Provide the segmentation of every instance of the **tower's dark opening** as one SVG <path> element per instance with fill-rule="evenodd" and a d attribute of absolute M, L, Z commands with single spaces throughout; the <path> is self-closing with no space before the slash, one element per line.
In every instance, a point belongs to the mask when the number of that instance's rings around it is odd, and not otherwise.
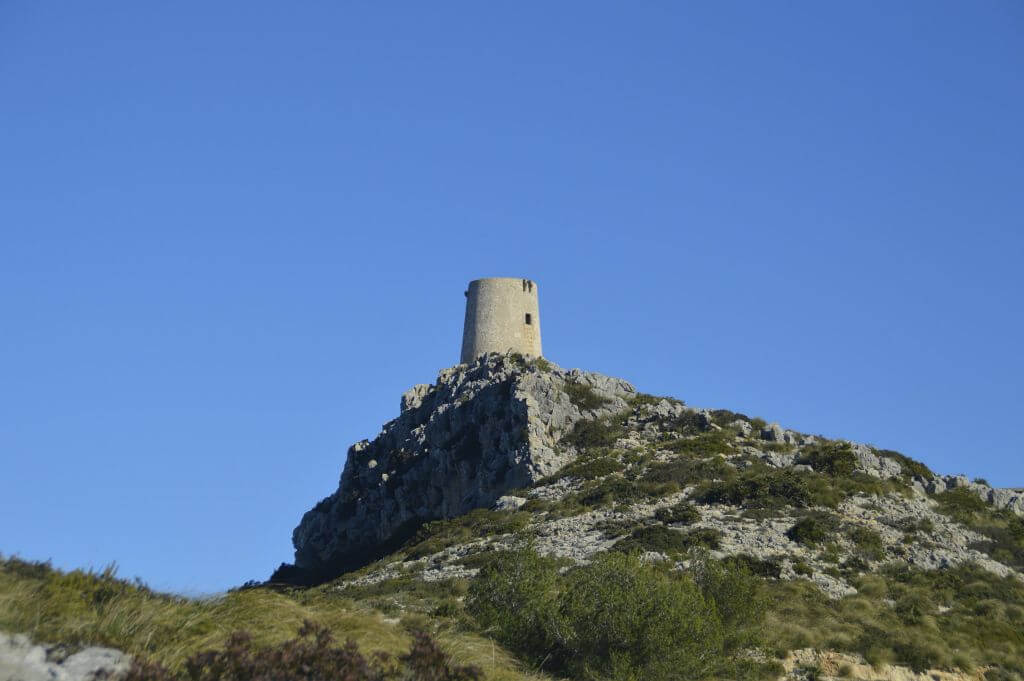
<path fill-rule="evenodd" d="M 528 325 L 532 325 L 532 317 L 530 313 L 526 313 L 525 316 L 525 324 Z"/>

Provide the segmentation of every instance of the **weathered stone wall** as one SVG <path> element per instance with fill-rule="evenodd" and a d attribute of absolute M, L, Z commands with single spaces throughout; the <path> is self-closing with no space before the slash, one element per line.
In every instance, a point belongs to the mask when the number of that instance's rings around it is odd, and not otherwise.
<path fill-rule="evenodd" d="M 538 357 L 542 355 L 541 346 L 538 288 L 536 283 L 528 279 L 508 278 L 485 278 L 470 282 L 466 294 L 466 309 L 463 340 L 460 361 L 465 364 L 486 353 L 500 353 L 513 352 L 528 356 Z"/>

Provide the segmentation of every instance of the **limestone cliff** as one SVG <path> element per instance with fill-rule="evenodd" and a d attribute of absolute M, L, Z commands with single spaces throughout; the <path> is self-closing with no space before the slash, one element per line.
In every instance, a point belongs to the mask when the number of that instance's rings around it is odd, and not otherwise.
<path fill-rule="evenodd" d="M 450 518 L 493 503 L 508 490 L 527 487 L 567 464 L 569 454 L 556 442 L 581 419 L 595 419 L 624 410 L 636 390 L 626 381 L 580 370 L 563 370 L 541 359 L 529 362 L 516 355 L 491 355 L 442 371 L 434 385 L 417 385 L 402 396 L 400 416 L 386 424 L 374 441 L 363 440 L 350 447 L 338 490 L 305 514 L 293 534 L 295 566 L 282 565 L 272 579 L 308 584 L 329 578 L 385 555 L 410 537 L 423 522 L 441 518 Z M 589 401 L 572 400 L 572 385 L 588 392 Z"/>
<path fill-rule="evenodd" d="M 995 488 L 962 476 L 940 476 L 901 454 L 858 443 L 800 433 L 726 410 L 697 409 L 677 400 L 640 394 L 626 381 L 580 370 L 564 370 L 545 360 L 494 354 L 442 371 L 434 385 L 417 385 L 402 396 L 400 414 L 373 440 L 352 445 L 337 490 L 306 513 L 293 534 L 295 565 L 281 565 L 272 580 L 309 584 L 328 580 L 393 553 L 397 560 L 366 578 L 383 579 L 416 563 L 425 580 L 473 575 L 464 562 L 476 551 L 503 547 L 516 539 L 502 534 L 500 521 L 477 540 L 426 540 L 421 527 L 428 521 L 457 518 L 475 509 L 526 510 L 524 533 L 544 552 L 583 562 L 625 540 L 668 556 L 651 533 L 671 542 L 699 541 L 720 556 L 740 555 L 771 563 L 778 578 L 811 580 L 833 599 L 853 592 L 854 577 L 892 561 L 927 569 L 976 563 L 996 575 L 1023 574 L 1024 552 L 1016 536 L 1020 523 L 990 513 L 1024 513 L 1024 490 Z M 808 541 L 800 536 L 807 527 L 826 532 L 825 540 Z M 424 566 L 409 559 L 431 555 Z M 683 512 L 687 523 L 668 520 Z"/>

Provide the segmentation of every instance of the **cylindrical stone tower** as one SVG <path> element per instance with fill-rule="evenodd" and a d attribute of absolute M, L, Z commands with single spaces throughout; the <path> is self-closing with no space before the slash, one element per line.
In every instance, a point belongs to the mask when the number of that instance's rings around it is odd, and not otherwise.
<path fill-rule="evenodd" d="M 538 289 L 536 283 L 528 279 L 508 278 L 485 278 L 471 281 L 466 292 L 466 308 L 461 357 L 461 363 L 468 363 L 480 355 L 490 352 L 515 352 L 528 356 L 540 357 L 542 353 L 539 314 Z"/>

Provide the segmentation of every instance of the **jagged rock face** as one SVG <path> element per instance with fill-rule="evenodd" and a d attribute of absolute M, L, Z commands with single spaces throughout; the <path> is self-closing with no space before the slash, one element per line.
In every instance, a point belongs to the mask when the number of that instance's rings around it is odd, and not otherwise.
<path fill-rule="evenodd" d="M 527 487 L 562 467 L 570 457 L 556 442 L 582 418 L 594 419 L 623 410 L 636 390 L 628 382 L 594 373 L 562 369 L 544 361 L 528 363 L 518 356 L 486 355 L 473 362 L 442 371 L 434 385 L 417 385 L 402 396 L 400 416 L 385 425 L 375 440 L 358 442 L 350 448 L 338 490 L 305 514 L 293 534 L 296 566 L 281 566 L 272 579 L 307 583 L 325 580 L 379 558 L 407 539 L 422 522 L 461 515 L 475 508 L 490 506 L 511 489 Z M 575 405 L 564 389 L 568 382 L 590 387 L 601 405 Z"/>

